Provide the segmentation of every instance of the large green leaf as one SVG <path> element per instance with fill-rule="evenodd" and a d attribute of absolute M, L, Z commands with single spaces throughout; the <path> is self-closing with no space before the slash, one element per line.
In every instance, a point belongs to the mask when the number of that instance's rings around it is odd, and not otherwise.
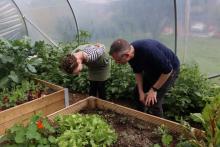
<path fill-rule="evenodd" d="M 38 57 L 34 58 L 33 58 L 29 61 L 31 65 L 36 66 L 40 65 L 43 61 L 43 59 L 41 58 L 36 58 Z"/>
<path fill-rule="evenodd" d="M 17 75 L 14 71 L 11 71 L 9 76 L 8 77 L 13 81 L 17 83 L 19 82 L 19 79 Z"/>
<path fill-rule="evenodd" d="M 43 61 L 43 59 L 42 58 L 38 58 L 35 54 L 35 56 L 32 56 L 28 57 L 28 58 L 27 62 L 32 65 L 36 66 L 41 64 Z"/>
<path fill-rule="evenodd" d="M 164 134 L 162 137 L 162 141 L 165 146 L 169 146 L 173 140 L 173 137 L 172 136 L 168 134 Z"/>
<path fill-rule="evenodd" d="M 48 139 L 50 142 L 51 143 L 56 143 L 56 138 L 53 136 L 49 136 Z"/>
<path fill-rule="evenodd" d="M 27 133 L 26 134 L 28 139 L 35 139 L 39 141 L 41 138 L 41 137 L 40 133 L 37 132 L 37 128 L 36 124 L 32 123 L 34 124 L 30 124 L 27 129 Z"/>
<path fill-rule="evenodd" d="M 6 76 L 0 79 L 0 88 L 4 88 L 7 83 L 9 80 L 8 76 Z"/>
<path fill-rule="evenodd" d="M 37 72 L 36 68 L 32 65 L 31 64 L 27 64 L 27 67 L 30 72 L 35 73 Z"/>
<path fill-rule="evenodd" d="M 15 139 L 16 143 L 24 143 L 25 139 L 25 133 L 26 133 L 24 129 L 20 129 L 20 130 L 16 132 L 16 134 Z"/>
<path fill-rule="evenodd" d="M 203 118 L 201 113 L 194 113 L 190 115 L 193 120 L 200 123 L 204 124 L 205 122 L 205 120 Z"/>
<path fill-rule="evenodd" d="M 0 59 L 2 62 L 4 64 L 8 62 L 11 62 L 9 63 L 13 62 L 14 58 L 12 57 L 1 54 L 0 55 Z"/>

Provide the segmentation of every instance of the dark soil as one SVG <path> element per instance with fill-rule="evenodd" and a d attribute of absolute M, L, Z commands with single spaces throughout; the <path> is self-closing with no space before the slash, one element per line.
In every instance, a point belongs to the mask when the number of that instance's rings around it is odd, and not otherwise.
<path fill-rule="evenodd" d="M 115 147 L 149 147 L 157 143 L 161 145 L 161 137 L 158 133 L 154 133 L 156 128 L 159 126 L 152 124 L 146 122 L 142 120 L 137 119 L 133 117 L 122 115 L 109 110 L 82 110 L 84 111 L 80 111 L 80 113 L 87 114 L 98 114 L 104 117 L 111 126 L 115 129 L 117 134 L 118 134 L 118 138 L 117 142 L 112 146 Z M 176 140 L 175 136 L 179 136 L 176 134 L 172 134 L 173 137 L 174 135 L 174 140 Z"/>
<path fill-rule="evenodd" d="M 88 97 L 90 96 L 88 94 L 74 93 L 69 93 L 70 101 L 69 99 L 70 105 L 79 101 L 87 98 Z M 134 102 L 130 99 L 109 99 L 111 100 L 106 100 L 123 106 L 124 106 L 132 108 L 134 108 L 134 107 L 132 103 Z"/>
<path fill-rule="evenodd" d="M 85 94 L 75 93 L 69 93 L 69 101 L 70 105 L 79 101 L 87 98 L 89 95 Z"/>

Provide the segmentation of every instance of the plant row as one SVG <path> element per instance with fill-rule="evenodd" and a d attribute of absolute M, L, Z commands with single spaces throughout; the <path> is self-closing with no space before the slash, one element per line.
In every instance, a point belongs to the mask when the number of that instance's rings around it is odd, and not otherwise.
<path fill-rule="evenodd" d="M 22 81 L 20 85 L 14 86 L 9 90 L 8 88 L 4 88 L 2 92 L 0 92 L 0 111 L 7 109 L 26 102 L 29 101 L 39 98 L 42 96 L 47 95 L 49 91 L 48 92 L 48 88 L 43 85 L 39 83 L 37 83 L 32 80 L 33 81 Z"/>

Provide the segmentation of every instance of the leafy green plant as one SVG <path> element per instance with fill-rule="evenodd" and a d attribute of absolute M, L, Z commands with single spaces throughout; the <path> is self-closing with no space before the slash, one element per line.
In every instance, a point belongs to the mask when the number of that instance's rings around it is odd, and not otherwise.
<path fill-rule="evenodd" d="M 117 136 L 115 132 L 100 115 L 87 115 L 89 114 L 84 115 L 78 114 L 73 114 L 75 115 L 59 116 L 55 118 L 55 122 L 59 125 L 59 131 L 61 135 L 57 138 L 58 145 L 61 147 L 66 147 L 71 146 L 82 147 L 86 146 L 97 147 L 103 147 L 112 145 L 116 140 Z"/>
<path fill-rule="evenodd" d="M 169 130 L 165 127 L 166 126 L 162 124 L 162 125 L 155 129 L 154 133 L 159 134 L 157 135 L 161 135 L 161 141 L 163 146 L 167 147 L 171 145 L 173 140 L 172 134 L 171 136 L 168 131 Z M 160 144 L 155 144 L 154 147 L 158 146 Z"/>
<path fill-rule="evenodd" d="M 202 144 L 197 142 L 193 140 L 195 143 L 202 147 L 208 146 L 211 147 L 215 147 L 220 146 L 220 95 L 219 95 L 215 97 L 215 98 L 211 103 L 207 103 L 205 107 L 202 112 L 203 113 L 197 113 L 191 114 L 191 116 L 195 122 L 196 121 L 202 123 L 202 124 L 205 129 L 205 139 L 202 143 Z"/>
<path fill-rule="evenodd" d="M 79 32 L 79 36 L 76 36 L 76 38 L 79 37 L 79 44 L 83 44 L 88 43 L 91 38 L 92 35 L 91 34 L 89 31 L 81 30 Z"/>
<path fill-rule="evenodd" d="M 32 74 L 37 72 L 36 71 L 35 66 L 40 64 L 41 62 L 39 59 L 35 58 L 28 58 L 33 55 L 32 52 L 33 47 L 32 46 L 29 39 L 27 38 L 23 38 L 25 39 L 8 41 L 3 39 L 0 40 L 0 70 L 1 68 L 0 77 L 0 91 L 2 91 L 2 88 L 6 87 L 9 88 L 18 84 L 24 79 L 31 76 Z"/>
<path fill-rule="evenodd" d="M 66 75 L 60 70 L 59 65 L 60 67 L 60 62 L 62 58 L 67 51 L 68 50 L 64 50 L 64 48 L 59 47 L 55 47 L 51 45 L 47 44 L 46 44 L 42 41 L 38 41 L 40 42 L 35 42 L 34 48 L 36 49 L 34 51 L 38 59 L 39 59 L 43 62 L 41 64 L 36 67 L 37 73 L 37 77 L 41 79 L 61 85 L 63 85 L 65 78 L 66 80 Z"/>
<path fill-rule="evenodd" d="M 88 93 L 89 89 L 89 84 L 88 75 L 87 68 L 84 68 L 80 73 L 78 76 L 72 76 L 71 78 L 72 82 L 67 86 L 71 89 L 71 91 L 82 93 Z"/>
<path fill-rule="evenodd" d="M 193 120 L 202 124 L 204 128 L 204 133 L 191 127 L 191 126 L 188 122 L 184 121 L 181 122 L 185 129 L 184 129 L 183 133 L 178 142 L 177 141 L 175 147 L 219 147 L 220 145 L 220 95 L 218 95 L 213 98 L 211 102 L 207 103 L 205 107 L 203 108 L 202 113 L 191 113 L 191 116 Z M 160 126 L 162 127 L 158 127 L 158 128 L 155 132 L 162 135 L 162 141 L 163 145 L 168 146 L 170 142 L 171 140 L 172 142 L 172 138 L 167 132 L 165 128 L 164 130 L 164 126 Z M 155 143 L 154 147 L 159 147 L 160 145 Z"/>
<path fill-rule="evenodd" d="M 44 85 L 37 83 L 33 82 L 35 81 L 29 81 L 25 80 L 21 82 L 21 85 L 13 86 L 10 91 L 8 88 L 4 88 L 2 92 L 0 92 L 0 99 L 1 103 L 0 104 L 0 109 L 3 110 L 14 106 L 25 102 L 28 101 L 41 97 L 41 96 L 43 93 L 46 94 L 45 89 L 46 88 Z"/>
<path fill-rule="evenodd" d="M 71 51 L 72 51 L 79 45 L 87 43 L 91 36 L 91 34 L 90 33 L 86 31 L 80 30 L 79 37 L 79 43 L 77 39 L 77 38 L 71 42 L 69 43 L 60 43 L 58 48 L 48 44 L 46 44 L 42 41 L 38 42 L 36 42 L 34 46 L 35 50 L 34 52 L 38 55 L 36 56 L 43 62 L 38 66 L 37 67 L 37 73 L 39 78 L 55 83 L 64 87 L 70 88 L 70 90 L 78 91 L 87 92 L 88 88 L 88 82 L 85 71 L 81 73 L 79 77 L 70 75 L 67 74 L 60 69 L 60 65 L 61 61 L 66 54 Z"/>
<path fill-rule="evenodd" d="M 135 82 L 134 75 L 129 65 L 119 65 L 112 61 L 111 68 L 111 77 L 108 81 L 107 84 L 106 88 L 107 86 L 106 92 L 107 90 L 107 96 L 110 98 L 133 98 L 133 90 L 135 86 Z"/>
<path fill-rule="evenodd" d="M 165 102 L 164 107 L 165 111 L 165 115 L 171 119 L 180 120 L 180 117 L 184 117 L 184 119 L 188 119 L 187 118 L 190 114 L 191 113 L 201 112 L 207 102 L 212 100 L 214 93 L 213 91 L 219 91 L 220 89 L 218 88 L 209 81 L 206 76 L 201 73 L 199 69 L 198 65 L 194 64 L 192 65 L 181 65 L 180 75 L 179 76 L 174 86 L 168 93 L 165 98 Z"/>
<path fill-rule="evenodd" d="M 27 126 L 19 125 L 15 125 L 6 132 L 6 136 L 5 134 L 0 140 L 0 146 L 4 147 L 11 146 L 16 146 L 20 147 L 29 146 L 55 146 L 56 144 L 56 138 L 54 137 L 56 133 L 55 129 L 52 127 L 47 119 L 42 117 L 38 114 L 39 115 L 34 115 L 31 119 L 29 124 Z"/>

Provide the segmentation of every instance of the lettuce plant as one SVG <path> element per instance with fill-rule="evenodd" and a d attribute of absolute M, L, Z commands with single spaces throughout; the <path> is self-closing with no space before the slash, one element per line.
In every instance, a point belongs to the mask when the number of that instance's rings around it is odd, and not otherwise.
<path fill-rule="evenodd" d="M 71 146 L 80 147 L 88 146 L 95 147 L 104 147 L 112 145 L 116 140 L 117 136 L 115 132 L 107 123 L 101 116 L 94 114 L 84 114 L 86 115 L 78 114 L 72 114 L 74 115 L 61 116 L 57 117 L 54 121 L 58 124 L 59 132 L 62 134 L 57 138 L 57 142 L 60 147 L 67 147 Z"/>

